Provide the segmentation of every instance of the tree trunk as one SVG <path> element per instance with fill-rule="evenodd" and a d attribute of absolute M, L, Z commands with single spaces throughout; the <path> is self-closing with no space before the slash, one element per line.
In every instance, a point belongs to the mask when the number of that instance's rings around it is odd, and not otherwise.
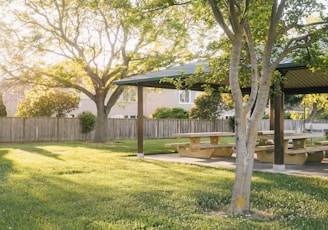
<path fill-rule="evenodd" d="M 243 104 L 243 100 L 238 81 L 238 73 L 239 69 L 241 46 L 242 48 L 241 35 L 240 39 L 236 39 L 232 48 L 231 58 L 230 62 L 230 66 L 229 79 L 235 105 L 236 123 L 236 169 L 234 185 L 233 186 L 231 202 L 229 208 L 229 214 L 234 215 L 242 215 L 248 212 L 250 207 L 250 198 L 251 182 L 253 167 L 253 161 L 254 157 L 252 151 L 252 145 L 247 145 L 249 140 L 249 136 L 247 132 L 247 112 L 246 108 Z"/>
<path fill-rule="evenodd" d="M 253 167 L 254 155 L 251 150 L 248 149 L 245 142 L 241 141 L 238 143 L 237 141 L 236 166 L 237 164 L 235 175 L 235 179 L 233 187 L 231 202 L 229 208 L 229 214 L 234 215 L 244 215 L 248 213 L 250 209 L 250 201 L 251 183 Z"/>
<path fill-rule="evenodd" d="M 326 109 L 322 108 L 319 111 L 318 108 L 318 104 L 315 102 L 313 102 L 312 106 L 312 110 L 309 116 L 305 119 L 305 123 L 312 123 L 313 119 L 318 115 L 322 114 L 325 110 Z"/>
<path fill-rule="evenodd" d="M 97 118 L 95 132 L 95 136 L 94 141 L 98 143 L 102 143 L 106 142 L 107 138 L 107 134 L 108 128 L 107 124 L 108 122 L 106 110 L 105 106 L 100 102 L 101 103 L 97 103 Z"/>

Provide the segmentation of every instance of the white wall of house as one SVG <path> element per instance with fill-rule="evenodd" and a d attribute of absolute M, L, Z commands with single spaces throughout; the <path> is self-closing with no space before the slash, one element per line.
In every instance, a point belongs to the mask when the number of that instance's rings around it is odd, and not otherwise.
<path fill-rule="evenodd" d="M 170 108 L 176 107 L 180 107 L 186 110 L 190 110 L 194 103 L 194 99 L 202 92 L 192 91 L 185 91 L 170 89 L 162 89 L 144 88 L 144 116 L 149 117 L 155 112 L 157 108 L 165 107 Z M 115 118 L 137 118 L 137 87 L 131 87 L 127 88 L 119 100 L 112 109 L 108 117 Z M 84 95 L 81 95 L 80 103 L 79 108 L 71 113 L 72 115 L 76 116 L 83 111 L 90 111 L 96 114 L 96 107 L 94 103 L 88 98 Z"/>
<path fill-rule="evenodd" d="M 144 101 L 143 105 L 144 107 L 144 116 L 149 117 L 155 112 L 157 108 L 165 107 L 170 108 L 176 107 L 180 107 L 188 111 L 193 106 L 195 97 L 199 95 L 202 92 L 192 91 L 187 92 L 178 90 L 166 89 L 160 89 L 144 88 Z M 137 101 L 135 96 L 134 99 L 136 100 L 122 100 L 122 96 L 121 99 L 113 108 L 109 116 L 110 117 L 126 117 L 133 118 L 137 117 Z"/>

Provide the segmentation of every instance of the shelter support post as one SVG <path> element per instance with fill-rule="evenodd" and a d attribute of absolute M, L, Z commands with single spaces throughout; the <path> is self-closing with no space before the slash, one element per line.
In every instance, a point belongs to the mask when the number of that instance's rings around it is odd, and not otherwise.
<path fill-rule="evenodd" d="M 274 161 L 273 170 L 276 171 L 280 172 L 285 171 L 284 158 L 284 96 L 282 91 L 281 89 L 282 87 L 279 83 L 275 85 L 274 104 L 274 140 L 275 145 L 274 146 Z"/>
<path fill-rule="evenodd" d="M 269 120 L 269 128 L 270 130 L 274 130 L 274 115 L 275 111 L 274 106 L 274 101 L 273 97 L 270 97 L 269 102 L 270 111 Z"/>
<path fill-rule="evenodd" d="M 137 128 L 137 136 L 138 150 L 137 157 L 140 158 L 144 158 L 144 150 L 143 141 L 144 143 L 143 137 L 144 139 L 143 130 L 143 86 L 139 84 L 138 85 L 138 93 L 137 91 L 138 97 L 138 109 Z"/>

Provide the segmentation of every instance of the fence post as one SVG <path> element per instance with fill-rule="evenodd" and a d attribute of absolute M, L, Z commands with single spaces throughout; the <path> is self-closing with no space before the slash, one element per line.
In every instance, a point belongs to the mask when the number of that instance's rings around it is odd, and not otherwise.
<path fill-rule="evenodd" d="M 26 119 L 26 117 L 24 117 L 23 120 L 22 128 L 23 136 L 23 143 L 27 142 L 26 141 L 26 134 L 25 129 L 26 123 L 25 125 Z"/>
<path fill-rule="evenodd" d="M 56 131 L 57 138 L 56 138 L 59 143 L 60 139 L 60 126 L 59 117 L 57 117 L 57 133 Z"/>

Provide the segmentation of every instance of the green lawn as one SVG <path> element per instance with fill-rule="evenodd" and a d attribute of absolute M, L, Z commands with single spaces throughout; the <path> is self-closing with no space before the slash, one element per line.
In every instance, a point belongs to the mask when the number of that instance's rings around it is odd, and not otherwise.
<path fill-rule="evenodd" d="M 324 178 L 314 178 L 255 172 L 253 179 L 251 199 L 252 203 L 252 214 L 247 218 L 231 218 L 224 215 L 229 202 L 234 175 L 233 170 L 138 159 L 130 156 L 136 152 L 136 141 L 114 141 L 106 144 L 78 143 L 56 143 L 12 144 L 0 145 L 0 229 L 151 229 L 291 229 L 328 229 L 328 180 Z M 145 140 L 145 153 L 168 153 L 167 149 L 163 147 L 164 143 L 177 141 L 176 140 Z"/>

